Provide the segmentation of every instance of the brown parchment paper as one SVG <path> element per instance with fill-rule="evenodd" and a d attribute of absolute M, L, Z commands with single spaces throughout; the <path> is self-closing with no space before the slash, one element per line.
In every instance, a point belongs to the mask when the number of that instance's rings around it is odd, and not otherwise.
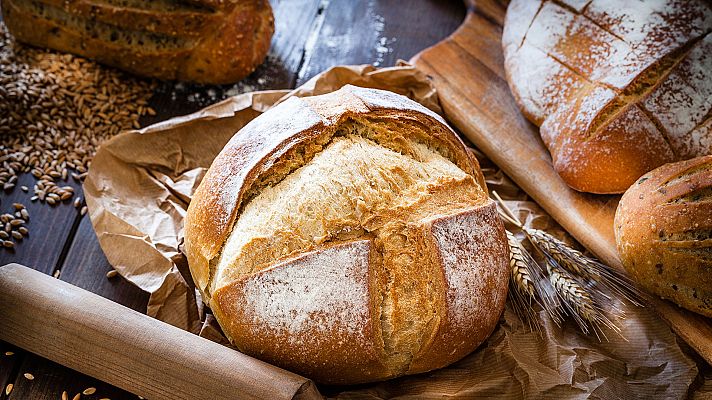
<path fill-rule="evenodd" d="M 403 94 L 442 114 L 436 93 L 425 75 L 408 65 L 379 69 L 369 66 L 341 66 L 330 69 L 293 91 L 264 91 L 235 96 L 190 115 L 169 120 L 140 130 L 123 133 L 104 144 L 96 155 L 83 188 L 92 222 L 101 246 L 110 262 L 123 277 L 151 294 L 146 314 L 229 346 L 212 316 L 206 312 L 192 284 L 184 256 L 180 252 L 183 218 L 191 196 L 213 159 L 232 135 L 248 122 L 286 96 L 309 96 L 333 91 L 346 84 L 385 89 Z M 508 306 L 498 327 L 487 341 L 474 352 L 451 366 L 428 373 L 373 384 L 347 387 L 318 387 L 322 393 L 332 398 L 505 398 L 509 399 L 532 398 L 580 399 L 587 398 L 686 398 L 698 386 L 697 398 L 708 398 L 710 385 L 699 372 L 694 355 L 651 310 L 627 306 L 627 319 L 620 323 L 624 339 L 612 333 L 603 341 L 581 334 L 572 323 L 557 328 L 542 314 L 541 334 L 527 329 Z M 529 226 L 544 229 L 565 240 L 571 241 L 564 231 L 481 153 L 473 149 L 480 160 L 490 189 L 496 190 Z"/>

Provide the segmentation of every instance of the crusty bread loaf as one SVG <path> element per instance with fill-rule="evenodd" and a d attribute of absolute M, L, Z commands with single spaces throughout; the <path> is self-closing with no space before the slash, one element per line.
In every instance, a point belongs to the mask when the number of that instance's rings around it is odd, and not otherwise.
<path fill-rule="evenodd" d="M 599 193 L 622 193 L 643 174 L 665 163 L 712 154 L 712 3 L 704 0 L 618 1 L 600 0 L 512 0 L 507 11 L 503 35 L 506 76 L 515 98 L 527 118 L 540 127 L 541 135 L 552 156 L 554 167 L 568 185 L 580 191 Z"/>
<path fill-rule="evenodd" d="M 323 96 L 289 99 L 258 117 L 236 134 L 214 161 L 192 199 L 185 220 L 185 250 L 195 282 L 228 337 L 241 351 L 322 382 L 345 384 L 374 381 L 436 369 L 452 363 L 475 349 L 495 328 L 506 299 L 508 251 L 504 230 L 493 202 L 488 198 L 479 165 L 456 135 L 438 115 L 399 94 L 348 86 Z"/>
<path fill-rule="evenodd" d="M 616 240 L 622 262 L 633 278 L 645 289 L 695 312 L 712 318 L 712 155 L 665 165 L 643 176 L 624 195 L 616 212 L 615 223 Z"/>
<path fill-rule="evenodd" d="M 211 0 L 31 0 L 1 0 L 4 21 L 10 31 L 18 40 L 37 46 L 78 54 L 139 75 L 169 80 L 182 80 L 215 84 L 236 82 L 250 73 L 262 62 L 268 51 L 274 26 L 271 8 L 267 0 L 245 0 L 233 1 Z"/>

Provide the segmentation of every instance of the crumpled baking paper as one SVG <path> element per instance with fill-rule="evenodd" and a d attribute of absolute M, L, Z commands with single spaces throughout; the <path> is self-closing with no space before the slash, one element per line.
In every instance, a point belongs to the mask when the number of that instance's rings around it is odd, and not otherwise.
<path fill-rule="evenodd" d="M 103 145 L 94 159 L 84 190 L 92 222 L 101 246 L 109 261 L 124 278 L 150 293 L 147 315 L 229 346 L 214 318 L 205 309 L 192 283 L 185 258 L 181 252 L 183 218 L 191 196 L 213 159 L 232 136 L 245 124 L 286 97 L 315 95 L 333 91 L 346 84 L 390 90 L 407 96 L 442 114 L 436 92 L 424 74 L 408 64 L 380 70 L 370 66 L 339 66 L 322 73 L 293 91 L 268 91 L 249 93 L 230 98 L 192 114 L 119 135 Z M 541 332 L 530 332 L 508 306 L 492 336 L 474 352 L 451 366 L 424 374 L 371 384 L 347 387 L 319 386 L 321 393 L 334 398 L 503 398 L 507 399 L 538 398 L 576 399 L 591 398 L 686 398 L 693 387 L 697 399 L 709 398 L 709 371 L 700 375 L 694 355 L 650 309 L 626 306 L 627 319 L 620 322 L 622 337 L 610 332 L 606 342 L 584 335 L 570 321 L 558 328 L 543 314 Z M 496 190 L 528 226 L 543 229 L 565 240 L 572 241 L 555 222 L 481 153 L 473 149 L 481 163 L 490 190 Z"/>

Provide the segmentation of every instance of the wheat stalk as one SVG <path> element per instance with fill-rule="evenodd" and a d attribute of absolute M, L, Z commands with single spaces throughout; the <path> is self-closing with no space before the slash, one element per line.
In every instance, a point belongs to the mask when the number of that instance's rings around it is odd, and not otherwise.
<path fill-rule="evenodd" d="M 547 258 L 547 268 L 552 285 L 556 289 L 557 293 L 562 299 L 569 312 L 581 330 L 588 335 L 589 331 L 589 326 L 600 342 L 602 336 L 607 340 L 603 326 L 621 335 L 620 328 L 608 318 L 601 305 L 602 299 L 594 297 L 587 289 L 574 275 L 559 266 L 553 258 Z M 608 311 L 620 318 L 621 317 L 614 308 L 608 308 Z M 600 293 L 596 291 L 592 293 Z"/>
<path fill-rule="evenodd" d="M 643 294 L 637 289 L 628 277 L 606 266 L 576 250 L 569 247 L 562 241 L 550 234 L 542 230 L 523 227 L 523 229 L 530 240 L 548 254 L 562 267 L 572 273 L 580 277 L 594 281 L 604 286 L 614 293 L 621 297 L 626 299 L 636 306 L 642 306 L 642 302 Z"/>
<path fill-rule="evenodd" d="M 533 312 L 528 312 L 534 303 L 539 304 L 558 325 L 563 317 L 559 311 L 560 306 L 554 290 L 541 267 L 526 249 L 522 245 L 515 235 L 506 230 L 510 250 L 511 286 L 510 294 L 517 313 L 523 319 L 528 319 L 533 316 Z M 517 311 L 518 308 L 524 310 L 524 312 Z"/>
<path fill-rule="evenodd" d="M 547 310 L 557 324 L 560 324 L 561 318 L 566 315 L 571 316 L 585 335 L 592 331 L 601 341 L 601 336 L 607 340 L 603 327 L 621 334 L 620 328 L 610 319 L 608 314 L 617 320 L 624 318 L 624 312 L 617 308 L 614 299 L 606 295 L 597 285 L 605 287 L 636 305 L 642 305 L 640 294 L 627 277 L 572 248 L 543 230 L 526 228 L 507 206 L 497 193 L 492 191 L 502 209 L 499 211 L 502 218 L 519 228 L 525 235 L 543 261 L 548 277 L 544 278 L 544 270 L 511 232 L 507 231 L 507 236 L 510 247 L 510 264 L 512 276 L 510 283 L 510 291 L 513 307 L 519 316 L 533 324 L 528 320 L 534 316 L 531 310 L 532 300 Z"/>
<path fill-rule="evenodd" d="M 521 247 L 521 245 L 514 235 L 510 232 L 506 231 L 508 241 L 510 249 L 510 265 L 512 277 L 517 289 L 523 293 L 533 298 L 535 295 L 535 288 L 529 271 L 530 265 L 524 255 L 525 250 Z"/>

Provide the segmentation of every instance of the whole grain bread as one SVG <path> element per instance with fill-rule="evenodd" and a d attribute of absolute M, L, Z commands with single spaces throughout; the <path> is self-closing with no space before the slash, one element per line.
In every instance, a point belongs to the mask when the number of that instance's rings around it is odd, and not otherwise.
<path fill-rule="evenodd" d="M 712 3 L 704 0 L 619 1 L 599 0 L 512 0 L 508 8 L 503 33 L 504 62 L 507 80 L 514 96 L 525 116 L 540 128 L 542 139 L 551 152 L 554 167 L 568 185 L 579 191 L 598 193 L 622 193 L 643 174 L 665 163 L 712 154 Z"/>
<path fill-rule="evenodd" d="M 168 80 L 182 80 L 215 84 L 236 82 L 254 70 L 266 56 L 274 29 L 273 15 L 268 0 L 221 1 L 217 0 L 32 0 L 1 0 L 4 21 L 10 31 L 18 40 L 33 45 L 77 54 L 139 75 Z"/>
<path fill-rule="evenodd" d="M 303 98 L 291 98 L 258 117 L 236 134 L 214 161 L 192 199 L 185 220 L 185 250 L 195 282 L 229 339 L 243 352 L 325 383 L 349 384 L 374 381 L 432 370 L 452 363 L 475 349 L 493 331 L 506 302 L 508 253 L 504 229 L 493 202 L 488 198 L 478 163 L 440 116 L 402 96 L 384 91 L 347 86 L 327 95 Z"/>
<path fill-rule="evenodd" d="M 624 195 L 616 212 L 615 223 L 616 242 L 623 264 L 634 279 L 645 289 L 695 312 L 712 318 L 712 155 L 665 165 L 641 177 Z"/>

